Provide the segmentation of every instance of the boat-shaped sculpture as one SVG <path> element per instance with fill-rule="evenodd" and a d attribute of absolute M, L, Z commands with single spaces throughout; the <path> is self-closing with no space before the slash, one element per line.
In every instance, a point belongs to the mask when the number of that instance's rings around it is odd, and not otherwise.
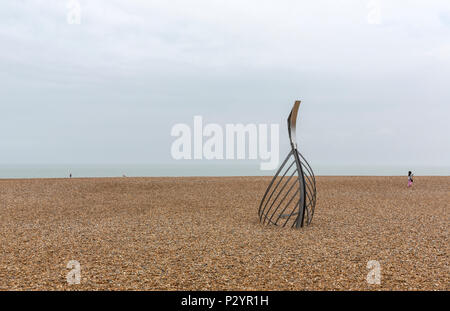
<path fill-rule="evenodd" d="M 264 195 L 258 211 L 260 222 L 264 224 L 270 224 L 284 227 L 289 226 L 293 228 L 299 228 L 310 224 L 312 220 L 316 203 L 316 183 L 314 173 L 307 161 L 298 150 L 296 139 L 296 132 L 297 116 L 301 101 L 296 101 L 287 120 L 289 137 L 291 145 L 291 150 L 273 178 Z"/>

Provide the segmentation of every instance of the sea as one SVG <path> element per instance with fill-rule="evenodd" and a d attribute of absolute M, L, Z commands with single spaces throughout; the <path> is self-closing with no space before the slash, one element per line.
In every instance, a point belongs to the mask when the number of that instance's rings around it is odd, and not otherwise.
<path fill-rule="evenodd" d="M 259 163 L 207 163 L 188 163 L 186 164 L 177 162 L 175 163 L 145 164 L 111 164 L 107 165 L 103 164 L 60 164 L 56 165 L 48 164 L 44 164 L 35 165 L 31 164 L 23 165 L 0 165 L 0 179 L 56 178 L 67 178 L 71 173 L 73 178 L 114 177 L 172 177 L 195 176 L 268 176 L 276 174 L 276 170 L 270 171 L 264 171 L 260 170 Z M 413 165 L 409 166 L 355 165 L 317 165 L 311 164 L 316 176 L 406 176 L 409 170 L 413 172 L 415 176 L 450 176 L 450 166 L 427 166 Z"/>

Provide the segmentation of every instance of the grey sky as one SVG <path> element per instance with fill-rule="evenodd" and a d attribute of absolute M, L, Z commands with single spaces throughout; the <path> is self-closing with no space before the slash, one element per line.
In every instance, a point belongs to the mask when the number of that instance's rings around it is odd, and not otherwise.
<path fill-rule="evenodd" d="M 67 24 L 67 1 L 8 0 L 0 2 L 0 164 L 59 163 L 157 163 L 170 161 L 171 127 L 176 123 L 192 123 L 194 115 L 202 115 L 205 123 L 281 123 L 282 158 L 288 147 L 284 121 L 295 99 L 301 99 L 299 137 L 304 153 L 311 162 L 328 165 L 450 165 L 449 117 L 450 113 L 450 1 L 252 1 L 173 1 L 95 1 L 79 0 L 82 9 L 80 26 Z M 374 2 L 380 4 L 380 24 L 369 23 L 368 18 Z"/>

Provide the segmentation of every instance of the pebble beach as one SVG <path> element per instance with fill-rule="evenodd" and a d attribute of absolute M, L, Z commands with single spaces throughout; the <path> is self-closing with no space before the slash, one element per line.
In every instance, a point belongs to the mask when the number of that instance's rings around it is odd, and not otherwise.
<path fill-rule="evenodd" d="M 318 176 L 317 181 L 317 202 L 315 215 L 311 225 L 297 230 L 259 224 L 257 209 L 271 177 L 100 178 L 72 179 L 0 179 L 0 290 L 450 290 L 449 257 L 450 177 L 416 177 L 413 188 L 406 188 L 406 177 L 344 177 Z M 80 284 L 68 284 L 69 261 L 80 262 Z M 369 261 L 379 262 L 381 280 L 378 284 L 369 284 L 367 277 L 370 272 Z"/>

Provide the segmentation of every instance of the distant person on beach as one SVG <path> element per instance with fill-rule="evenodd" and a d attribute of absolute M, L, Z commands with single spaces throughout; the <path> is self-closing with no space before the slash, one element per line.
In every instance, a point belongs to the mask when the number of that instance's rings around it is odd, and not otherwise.
<path fill-rule="evenodd" d="M 409 171 L 408 174 L 408 187 L 411 187 L 413 183 L 413 175 L 411 171 Z"/>
<path fill-rule="evenodd" d="M 69 178 L 72 178 L 72 174 L 70 172 Z"/>

